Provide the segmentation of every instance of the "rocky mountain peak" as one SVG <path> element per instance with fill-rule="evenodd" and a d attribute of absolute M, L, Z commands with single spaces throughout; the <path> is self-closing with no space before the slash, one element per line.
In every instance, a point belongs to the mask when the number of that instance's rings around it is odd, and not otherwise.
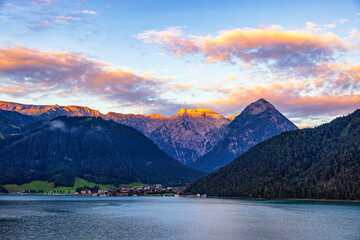
<path fill-rule="evenodd" d="M 160 114 L 158 114 L 152 113 L 154 114 L 150 114 L 149 117 L 153 119 L 166 119 L 169 118 Z"/>
<path fill-rule="evenodd" d="M 265 100 L 265 99 L 262 98 L 260 99 L 246 107 L 243 112 L 244 112 L 248 113 L 252 115 L 256 115 L 261 113 L 267 110 L 275 110 L 275 108 L 272 104 Z"/>
<path fill-rule="evenodd" d="M 205 116 L 206 117 L 221 118 L 226 118 L 220 114 L 219 114 L 208 109 L 200 108 L 195 109 L 191 109 L 181 108 L 177 115 L 176 115 L 177 117 L 182 116 L 197 117 L 201 117 Z"/>
<path fill-rule="evenodd" d="M 242 113 L 233 120 L 224 130 L 224 136 L 222 140 L 218 142 L 216 146 L 210 151 L 191 164 L 192 167 L 206 171 L 213 171 L 229 163 L 236 157 L 258 143 L 279 134 L 284 131 L 288 131 L 298 129 L 295 125 L 283 115 L 271 104 L 264 99 L 259 99 L 259 100 L 247 106 Z"/>

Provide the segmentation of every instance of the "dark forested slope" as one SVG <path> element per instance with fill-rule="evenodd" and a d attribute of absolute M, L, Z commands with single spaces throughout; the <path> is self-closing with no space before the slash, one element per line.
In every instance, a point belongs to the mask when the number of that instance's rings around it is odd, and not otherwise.
<path fill-rule="evenodd" d="M 117 184 L 131 182 L 156 183 L 170 184 L 191 182 L 203 175 L 203 173 L 183 165 L 171 158 L 141 133 L 130 127 L 100 118 L 72 117 L 59 117 L 50 121 L 45 121 L 38 127 L 22 135 L 2 140 L 0 144 L 0 184 L 16 183 L 20 184 L 36 180 L 43 180 L 54 181 L 56 185 L 72 186 L 76 177 L 80 177 L 96 183 L 110 183 Z"/>
<path fill-rule="evenodd" d="M 253 198 L 295 198 L 360 199 L 360 109 L 345 117 L 338 118 L 331 122 L 312 129 L 308 129 L 286 132 L 256 145 L 228 165 L 190 185 L 188 191 L 196 193 L 204 193 L 214 196 L 246 197 Z"/>
<path fill-rule="evenodd" d="M 23 115 L 17 112 L 0 110 L 0 139 L 3 139 L 7 137 L 21 133 L 24 131 L 26 126 L 39 120 L 35 117 L 26 115 Z"/>

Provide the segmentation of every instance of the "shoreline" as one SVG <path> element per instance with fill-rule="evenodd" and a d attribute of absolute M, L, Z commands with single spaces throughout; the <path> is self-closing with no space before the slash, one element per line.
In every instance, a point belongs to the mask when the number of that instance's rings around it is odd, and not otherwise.
<path fill-rule="evenodd" d="M 207 198 L 211 198 L 228 199 L 250 200 L 259 201 L 279 201 L 283 200 L 298 201 L 310 201 L 329 202 L 347 202 L 360 203 L 360 200 L 354 200 L 336 199 L 323 199 L 305 198 L 276 198 L 272 199 L 258 198 L 253 198 L 235 197 L 216 196 L 207 196 Z"/>
<path fill-rule="evenodd" d="M 260 201 L 301 201 L 328 202 L 341 202 L 356 203 L 360 203 L 360 200 L 354 200 L 334 199 L 316 199 L 310 198 L 312 199 L 296 198 L 278 198 L 274 199 L 256 198 L 249 198 L 235 197 L 213 196 L 207 196 L 207 198 L 222 199 L 235 199 L 239 200 Z M 98 196 L 84 195 L 66 194 L 60 195 L 62 194 L 40 194 L 34 193 L 30 194 L 26 193 L 22 194 L 2 193 L 0 193 L 0 197 L 1 195 L 22 196 L 30 195 L 37 196 L 73 196 L 94 197 L 145 197 L 175 197 L 173 196 L 149 195 L 135 196 Z M 182 197 L 180 198 L 194 198 L 192 197 L 180 196 Z"/>

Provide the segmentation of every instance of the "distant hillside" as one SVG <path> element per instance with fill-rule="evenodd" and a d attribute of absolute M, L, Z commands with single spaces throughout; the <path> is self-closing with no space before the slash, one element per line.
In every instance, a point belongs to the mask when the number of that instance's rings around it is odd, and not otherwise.
<path fill-rule="evenodd" d="M 190 185 L 187 191 L 198 193 L 205 193 L 212 196 L 221 196 L 255 198 L 280 198 L 355 199 L 360 200 L 360 109 L 345 117 L 338 118 L 331 122 L 315 128 L 286 132 L 261 143 L 252 148 L 228 165 Z"/>
<path fill-rule="evenodd" d="M 61 186 L 72 186 L 76 177 L 80 177 L 92 182 L 107 184 L 117 184 L 135 182 L 173 184 L 182 184 L 191 182 L 204 175 L 203 173 L 183 165 L 171 158 L 161 150 L 150 140 L 133 128 L 100 118 L 72 117 L 59 117 L 49 121 L 43 122 L 40 126 L 26 133 L 22 136 L 17 136 L 0 141 L 0 184 L 22 184 L 37 180 L 49 181 Z"/>
<path fill-rule="evenodd" d="M 260 99 L 246 107 L 243 112 L 239 115 L 226 127 L 223 139 L 214 146 L 213 149 L 190 165 L 192 167 L 203 171 L 212 172 L 229 163 L 242 153 L 258 143 L 267 139 L 284 131 L 294 130 L 298 128 L 289 120 L 284 116 L 271 104 L 264 99 Z"/>
<path fill-rule="evenodd" d="M 14 135 L 16 135 L 24 131 L 24 128 L 28 125 L 37 121 L 39 120 L 35 117 L 26 115 L 23 115 L 17 112 L 0 110 L 0 139 Z"/>

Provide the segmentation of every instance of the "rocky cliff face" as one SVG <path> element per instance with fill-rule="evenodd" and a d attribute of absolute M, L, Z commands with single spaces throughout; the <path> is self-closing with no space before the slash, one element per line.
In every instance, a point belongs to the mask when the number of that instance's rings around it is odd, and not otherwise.
<path fill-rule="evenodd" d="M 124 114 L 118 113 L 110 112 L 102 116 L 103 118 L 108 120 L 112 120 L 119 123 L 130 126 L 136 129 L 141 132 L 145 135 L 149 137 L 151 132 L 166 122 L 169 118 L 158 114 L 145 115 L 137 114 Z"/>
<path fill-rule="evenodd" d="M 260 99 L 246 107 L 243 112 L 239 115 L 228 125 L 224 131 L 224 137 L 212 150 L 190 165 L 195 168 L 210 172 L 215 170 L 229 163 L 239 155 L 258 143 L 263 141 L 275 135 L 277 135 L 284 131 L 294 130 L 298 128 L 277 110 L 276 111 L 275 107 L 264 99 Z"/>
<path fill-rule="evenodd" d="M 164 123 L 149 134 L 149 138 L 153 140 L 157 145 L 171 156 L 183 163 L 188 164 L 192 162 L 196 159 L 210 151 L 215 145 L 219 139 L 217 135 L 220 129 L 229 124 L 230 120 L 219 114 L 206 109 L 196 109 L 192 110 L 183 108 L 178 113 L 178 114 L 167 119 Z"/>

